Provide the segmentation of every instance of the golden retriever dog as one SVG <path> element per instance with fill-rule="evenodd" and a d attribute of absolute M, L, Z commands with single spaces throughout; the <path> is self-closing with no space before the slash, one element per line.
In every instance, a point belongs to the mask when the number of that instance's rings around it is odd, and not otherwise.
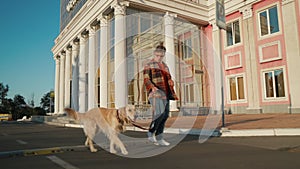
<path fill-rule="evenodd" d="M 125 131 L 125 125 L 130 123 L 134 119 L 135 107 L 134 105 L 128 105 L 128 106 L 118 109 L 98 108 L 94 108 L 90 110 L 85 113 L 79 113 L 69 108 L 64 109 L 68 115 L 76 120 L 79 120 L 83 125 L 84 131 L 87 138 L 85 142 L 85 145 L 90 147 L 90 152 L 97 152 L 97 150 L 94 146 L 92 141 L 97 132 L 103 132 L 108 138 L 110 142 L 110 153 L 116 153 L 114 146 L 118 147 L 124 155 L 128 154 L 128 153 L 124 145 L 118 136 L 119 133 Z"/>

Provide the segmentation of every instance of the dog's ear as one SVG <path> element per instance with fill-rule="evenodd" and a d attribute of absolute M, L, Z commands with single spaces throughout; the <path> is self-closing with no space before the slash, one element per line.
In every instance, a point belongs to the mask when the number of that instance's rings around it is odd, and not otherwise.
<path fill-rule="evenodd" d="M 119 119 L 121 124 L 124 125 L 124 123 L 129 123 L 129 121 L 127 117 L 126 110 L 125 106 L 124 108 L 122 108 L 118 109 L 119 115 Z"/>
<path fill-rule="evenodd" d="M 76 112 L 74 112 L 76 111 L 70 108 L 65 108 L 64 111 L 71 117 L 76 120 L 78 120 L 78 117 Z"/>

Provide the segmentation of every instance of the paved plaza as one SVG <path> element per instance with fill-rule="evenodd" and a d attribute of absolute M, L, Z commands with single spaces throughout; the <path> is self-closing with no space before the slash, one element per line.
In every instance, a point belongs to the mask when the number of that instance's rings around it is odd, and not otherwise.
<path fill-rule="evenodd" d="M 111 169 L 116 168 L 142 168 L 146 169 L 161 168 L 189 168 L 218 169 L 222 168 L 239 169 L 263 169 L 267 168 L 278 169 L 298 169 L 300 166 L 300 137 L 257 137 L 227 138 L 213 137 L 200 145 L 198 136 L 187 136 L 178 144 L 168 151 L 158 155 L 146 158 L 129 158 L 111 154 L 101 148 L 97 153 L 90 153 L 89 150 L 82 145 L 85 140 L 83 130 L 79 128 L 69 128 L 30 122 L 2 122 L 0 125 L 0 138 L 2 145 L 0 148 L 0 154 L 1 168 L 18 169 L 28 168 L 33 169 L 43 168 L 44 169 L 58 169 L 65 168 L 82 169 L 107 168 Z M 142 138 L 146 137 L 144 132 L 128 132 L 124 133 L 128 136 L 138 138 Z M 129 153 L 141 148 L 129 142 L 125 142 L 125 145 L 129 151 Z M 158 147 L 153 145 L 145 144 L 145 145 L 157 150 L 165 147 Z"/>

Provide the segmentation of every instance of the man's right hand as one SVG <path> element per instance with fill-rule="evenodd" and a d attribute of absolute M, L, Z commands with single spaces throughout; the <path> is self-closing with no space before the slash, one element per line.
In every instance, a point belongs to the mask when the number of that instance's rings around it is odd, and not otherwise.
<path fill-rule="evenodd" d="M 154 93 L 159 89 L 157 87 L 153 87 L 152 89 L 152 93 L 153 91 Z"/>

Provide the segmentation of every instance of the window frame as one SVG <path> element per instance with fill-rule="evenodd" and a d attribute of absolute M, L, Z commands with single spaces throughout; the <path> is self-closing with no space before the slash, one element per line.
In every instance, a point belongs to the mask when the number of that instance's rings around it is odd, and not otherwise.
<path fill-rule="evenodd" d="M 242 45 L 243 42 L 242 33 L 241 18 L 238 18 L 231 20 L 226 23 L 226 28 L 228 24 L 232 24 L 232 28 L 233 29 L 233 23 L 237 22 L 238 20 L 239 30 L 240 38 L 240 42 L 236 43 L 235 42 L 231 45 L 228 45 L 227 32 L 227 30 L 225 30 L 225 31 L 224 35 L 225 34 L 224 38 L 225 40 L 224 47 L 227 48 L 231 48 L 237 46 Z M 235 35 L 234 31 L 232 30 L 233 34 L 233 41 L 235 41 Z"/>
<path fill-rule="evenodd" d="M 227 84 L 226 82 L 227 88 L 227 101 L 229 104 L 236 103 L 246 103 L 247 101 L 247 95 L 245 79 L 245 74 L 243 73 L 241 74 L 236 74 L 227 76 L 226 78 Z M 230 80 L 231 78 L 235 78 L 235 80 L 236 84 L 238 84 L 237 78 L 238 79 L 240 77 L 244 78 L 243 79 L 244 97 L 244 99 L 239 99 L 238 89 L 238 85 L 237 85 L 236 85 L 236 89 L 235 91 L 237 96 L 237 100 L 231 100 L 230 84 Z"/>
<path fill-rule="evenodd" d="M 262 8 L 258 10 L 257 11 L 257 23 L 259 40 L 274 36 L 281 34 L 282 34 L 281 17 L 281 12 L 279 6 L 280 8 L 279 2 L 275 2 L 277 3 L 273 3 Z M 268 25 L 270 24 L 269 15 L 269 9 L 274 8 L 272 7 L 277 7 L 278 24 L 279 30 L 278 32 L 272 33 L 269 32 L 270 30 L 270 26 L 268 26 L 268 30 L 268 34 L 264 35 L 261 35 L 261 27 L 260 14 L 263 12 L 267 12 L 268 21 Z"/>
<path fill-rule="evenodd" d="M 262 85 L 263 89 L 262 93 L 263 95 L 263 100 L 266 101 L 287 101 L 288 98 L 287 93 L 288 95 L 287 89 L 287 85 L 286 68 L 283 66 L 279 66 L 281 67 L 275 67 L 267 69 L 261 70 Z M 275 79 L 274 72 L 277 70 L 279 70 L 282 69 L 284 77 L 283 76 L 284 84 L 284 92 L 285 96 L 283 97 L 276 97 Z M 274 97 L 267 97 L 266 92 L 266 88 L 265 83 L 266 85 L 265 77 L 265 73 L 269 73 L 267 72 L 272 72 L 273 84 L 272 88 L 273 86 Z"/>

